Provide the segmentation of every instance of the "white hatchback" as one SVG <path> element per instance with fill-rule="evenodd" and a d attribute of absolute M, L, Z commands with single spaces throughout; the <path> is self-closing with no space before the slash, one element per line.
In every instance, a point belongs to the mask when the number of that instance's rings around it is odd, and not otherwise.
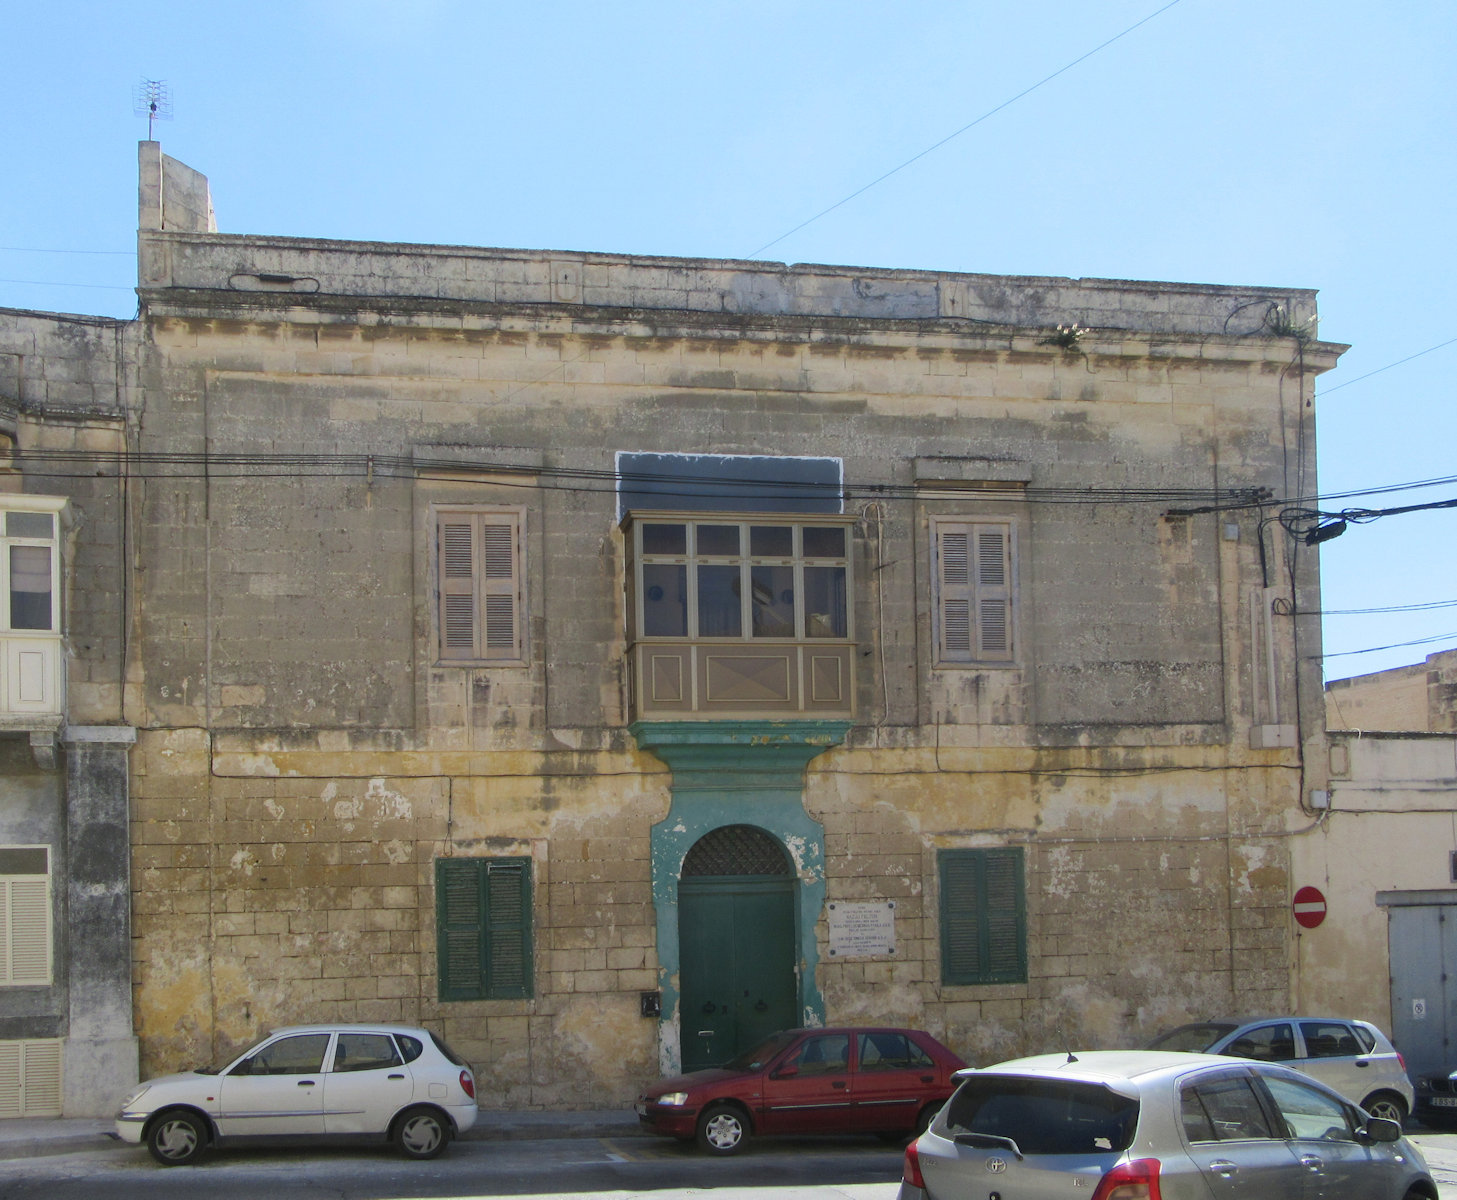
<path fill-rule="evenodd" d="M 223 1066 L 163 1076 L 140 1085 L 124 1099 L 114 1127 L 121 1140 L 133 1144 L 146 1143 L 155 1161 L 168 1166 L 191 1162 L 210 1145 L 241 1139 L 308 1139 L 359 1138 L 392 1141 L 405 1156 L 424 1160 L 439 1155 L 452 1137 L 472 1127 L 478 1115 L 472 1069 L 437 1036 L 423 1029 L 390 1025 L 317 1025 L 280 1028 Z"/>

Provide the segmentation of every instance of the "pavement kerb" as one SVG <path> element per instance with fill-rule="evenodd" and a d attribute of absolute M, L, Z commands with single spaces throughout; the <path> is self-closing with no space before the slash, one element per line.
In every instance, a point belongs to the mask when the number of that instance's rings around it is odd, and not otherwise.
<path fill-rule="evenodd" d="M 479 1141 L 649 1137 L 654 1136 L 642 1128 L 632 1111 L 512 1112 L 483 1110 L 475 1125 L 462 1136 L 462 1140 Z M 0 1118 L 0 1160 L 52 1156 L 113 1147 L 124 1150 L 125 1145 L 112 1136 L 114 1125 L 110 1118 Z"/>

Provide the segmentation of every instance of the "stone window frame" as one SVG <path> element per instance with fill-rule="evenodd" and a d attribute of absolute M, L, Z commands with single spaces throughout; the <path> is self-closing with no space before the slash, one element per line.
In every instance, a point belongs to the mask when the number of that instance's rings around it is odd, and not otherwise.
<path fill-rule="evenodd" d="M 939 914 L 942 984 L 955 985 L 1026 983 L 1028 978 L 1027 915 L 1024 848 L 1012 847 L 945 849 L 938 851 Z"/>
<path fill-rule="evenodd" d="M 448 857 L 435 860 L 438 1000 L 443 1001 L 530 999 L 534 996 L 533 885 L 532 859 L 528 856 L 504 857 Z"/>
<path fill-rule="evenodd" d="M 937 668 L 1011 668 L 1017 666 L 1020 650 L 1017 591 L 1018 566 L 1017 533 L 1014 520 L 943 516 L 930 517 L 932 577 L 933 665 Z"/>
<path fill-rule="evenodd" d="M 520 506 L 442 505 L 433 507 L 435 604 L 436 618 L 435 647 L 438 666 L 528 666 L 528 627 L 526 585 L 526 509 Z"/>
<path fill-rule="evenodd" d="M 49 845 L 0 844 L 0 920 L 3 924 L 3 939 L 0 943 L 0 987 L 49 987 L 54 980 L 54 935 L 52 905 L 52 854 Z"/>

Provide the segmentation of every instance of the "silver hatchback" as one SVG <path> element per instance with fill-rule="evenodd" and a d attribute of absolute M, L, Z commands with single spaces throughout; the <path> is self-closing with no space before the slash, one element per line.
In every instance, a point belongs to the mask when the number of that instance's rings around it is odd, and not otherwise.
<path fill-rule="evenodd" d="M 1176 1052 L 1108 1051 L 1038 1056 L 958 1073 L 961 1084 L 927 1131 L 907 1149 L 900 1200 L 1055 1200 L 1084 1195 L 1090 1200 L 1220 1200 L 1235 1196 L 1274 1200 L 1307 1200 L 1311 1197 L 1358 1197 L 1362 1200 L 1437 1200 L 1437 1188 L 1418 1152 L 1404 1139 L 1396 1122 L 1370 1116 L 1318 1082 L 1279 1065 Z"/>
<path fill-rule="evenodd" d="M 1280 1016 L 1276 1017 L 1214 1020 L 1183 1025 L 1151 1041 L 1147 1050 L 1175 1050 L 1216 1054 L 1278 1062 L 1317 1079 L 1374 1115 L 1402 1122 L 1412 1110 L 1414 1094 L 1403 1059 L 1379 1028 L 1367 1022 L 1342 1018 Z"/>

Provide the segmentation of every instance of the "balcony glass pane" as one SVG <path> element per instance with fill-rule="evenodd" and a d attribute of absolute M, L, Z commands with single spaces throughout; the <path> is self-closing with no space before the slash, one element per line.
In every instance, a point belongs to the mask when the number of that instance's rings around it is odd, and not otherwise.
<path fill-rule="evenodd" d="M 642 545 L 644 555 L 685 555 L 687 551 L 687 541 L 686 526 L 682 524 L 651 523 L 642 525 Z"/>
<path fill-rule="evenodd" d="M 750 554 L 755 557 L 791 557 L 793 553 L 793 529 L 787 526 L 750 526 Z"/>
<path fill-rule="evenodd" d="M 846 602 L 846 573 L 844 567 L 827 567 L 805 566 L 804 573 L 806 636 L 813 638 L 843 638 L 848 636 L 848 626 Z"/>
<path fill-rule="evenodd" d="M 795 636 L 794 571 L 791 566 L 754 565 L 752 569 L 752 594 L 753 636 L 767 638 Z"/>
<path fill-rule="evenodd" d="M 10 511 L 6 513 L 5 532 L 7 536 L 15 538 L 40 538 L 51 539 L 54 535 L 54 516 L 50 513 L 42 513 L 18 511 Z"/>
<path fill-rule="evenodd" d="M 845 558 L 845 527 L 807 527 L 802 530 L 803 548 L 803 557 L 808 558 Z"/>
<path fill-rule="evenodd" d="M 740 528 L 736 525 L 715 525 L 701 524 L 696 527 L 697 531 L 697 553 L 701 556 L 737 556 L 740 552 Z"/>
<path fill-rule="evenodd" d="M 683 637 L 687 635 L 687 567 L 676 564 L 645 564 L 642 569 L 643 591 L 643 636 Z"/>
<path fill-rule="evenodd" d="M 742 637 L 742 621 L 740 569 L 737 565 L 699 565 L 697 574 L 698 588 L 698 637 Z"/>
<path fill-rule="evenodd" d="M 10 629 L 50 630 L 52 605 L 51 564 L 51 550 L 45 547 L 11 546 L 10 551 Z"/>

